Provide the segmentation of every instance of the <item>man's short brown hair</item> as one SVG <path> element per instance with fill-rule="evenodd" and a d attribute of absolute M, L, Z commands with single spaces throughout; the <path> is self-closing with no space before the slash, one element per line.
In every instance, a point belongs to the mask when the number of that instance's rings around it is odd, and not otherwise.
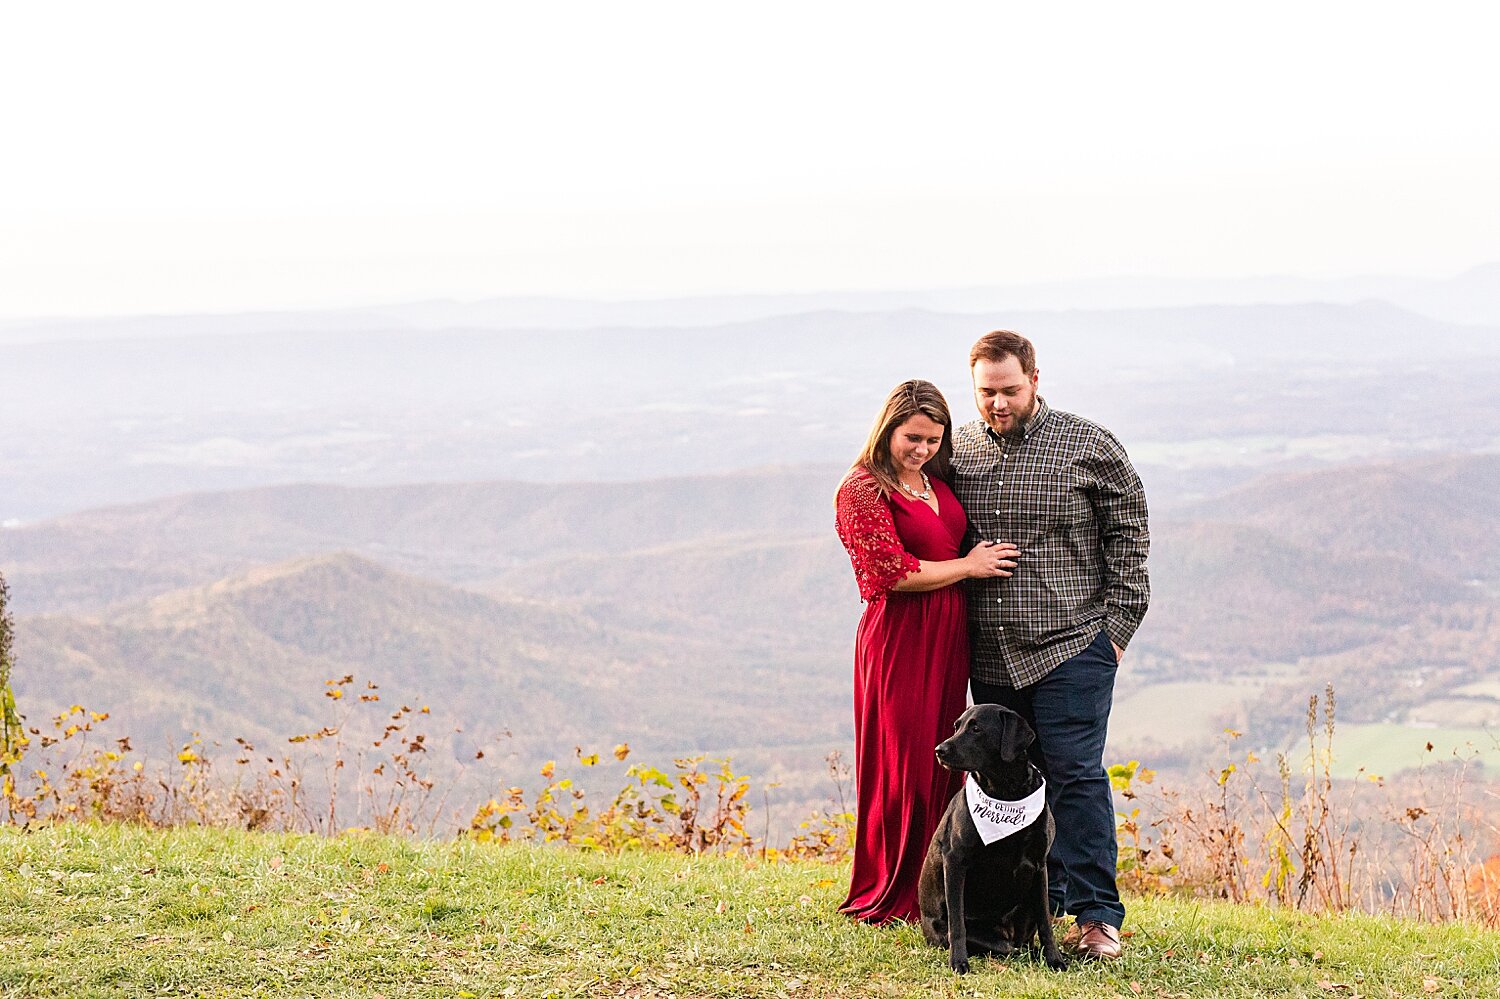
<path fill-rule="evenodd" d="M 1018 361 L 1024 374 L 1031 375 L 1035 370 L 1035 351 L 1033 345 L 1027 338 L 1016 332 L 1007 330 L 997 330 L 985 334 L 976 341 L 971 350 L 969 359 L 971 371 L 978 360 L 1001 362 L 1007 357 L 1014 356 Z"/>

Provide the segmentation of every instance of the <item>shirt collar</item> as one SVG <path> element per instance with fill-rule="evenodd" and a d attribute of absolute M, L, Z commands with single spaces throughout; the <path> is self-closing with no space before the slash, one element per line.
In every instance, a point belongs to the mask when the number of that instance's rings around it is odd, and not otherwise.
<path fill-rule="evenodd" d="M 1023 439 L 1027 438 L 1042 426 L 1050 414 L 1050 408 L 1041 396 L 1036 397 L 1036 406 L 1031 416 L 1024 425 L 1023 432 Z M 990 426 L 987 421 L 983 422 L 985 431 L 992 441 L 998 444 L 1004 443 L 1005 439 Z"/>

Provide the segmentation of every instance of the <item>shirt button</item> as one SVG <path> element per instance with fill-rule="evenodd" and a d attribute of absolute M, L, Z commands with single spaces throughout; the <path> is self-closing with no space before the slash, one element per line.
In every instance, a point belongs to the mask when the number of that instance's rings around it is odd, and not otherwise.
<path fill-rule="evenodd" d="M 1003 603 L 1003 598 L 996 598 L 996 603 L 998 604 Z"/>
<path fill-rule="evenodd" d="M 998 509 L 994 511 L 995 515 L 998 516 L 1002 513 Z"/>
<path fill-rule="evenodd" d="M 1003 633 L 1004 631 L 1004 627 L 1000 627 L 996 629 L 998 633 Z"/>

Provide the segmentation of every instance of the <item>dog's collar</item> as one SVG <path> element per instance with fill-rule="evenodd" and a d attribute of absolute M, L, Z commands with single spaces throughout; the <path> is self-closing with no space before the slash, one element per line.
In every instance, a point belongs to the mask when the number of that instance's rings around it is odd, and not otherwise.
<path fill-rule="evenodd" d="M 1038 775 L 1041 782 L 1037 789 L 1023 799 L 1013 801 L 989 797 L 980 788 L 971 774 L 966 781 L 965 792 L 969 814 L 983 842 L 988 845 L 1021 831 L 1036 822 L 1045 807 L 1046 781 Z"/>

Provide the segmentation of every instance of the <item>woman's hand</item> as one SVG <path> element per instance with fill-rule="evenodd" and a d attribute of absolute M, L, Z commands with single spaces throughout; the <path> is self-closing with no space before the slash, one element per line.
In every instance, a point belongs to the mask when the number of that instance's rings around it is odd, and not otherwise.
<path fill-rule="evenodd" d="M 1019 549 L 1012 543 L 981 541 L 961 560 L 966 564 L 968 578 L 990 578 L 1011 576 L 1020 556 Z"/>
<path fill-rule="evenodd" d="M 964 557 L 938 562 L 921 561 L 919 571 L 910 574 L 895 584 L 893 589 L 900 592 L 926 592 L 946 587 L 967 578 L 990 578 L 1011 576 L 1021 552 L 1012 543 L 980 542 Z"/>

